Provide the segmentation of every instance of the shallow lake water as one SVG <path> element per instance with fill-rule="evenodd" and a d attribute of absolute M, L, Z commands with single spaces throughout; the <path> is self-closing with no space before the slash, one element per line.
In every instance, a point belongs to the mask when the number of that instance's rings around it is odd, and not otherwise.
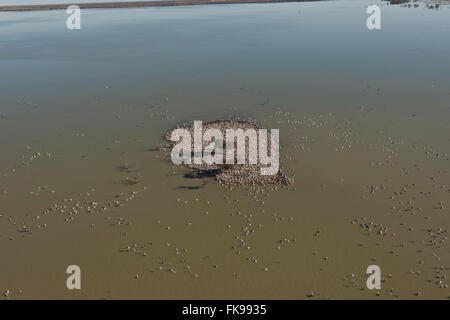
<path fill-rule="evenodd" d="M 448 298 L 450 202 L 450 135 L 450 40 L 450 5 L 429 10 L 422 2 L 418 8 L 388 5 L 385 1 L 339 1 L 304 3 L 225 5 L 161 8 L 82 10 L 82 30 L 67 30 L 65 11 L 0 13 L 0 253 L 0 294 L 8 290 L 8 298 L 64 298 L 113 299 L 117 298 L 314 299 Z M 284 173 L 296 176 L 294 185 L 269 191 L 256 188 L 223 188 L 210 178 L 194 179 L 185 177 L 186 170 L 174 165 L 158 149 L 165 131 L 187 121 L 231 118 L 254 120 L 268 128 L 280 128 L 281 160 Z M 381 8 L 382 30 L 366 29 L 366 6 L 377 3 Z M 82 269 L 82 290 L 66 289 L 66 268 L 74 263 Z M 382 289 L 369 291 L 366 286 L 366 267 L 378 264 L 382 273 Z"/>

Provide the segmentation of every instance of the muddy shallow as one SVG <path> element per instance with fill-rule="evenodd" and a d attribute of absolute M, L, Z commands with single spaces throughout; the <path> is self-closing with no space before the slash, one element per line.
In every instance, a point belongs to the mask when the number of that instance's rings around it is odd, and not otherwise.
<path fill-rule="evenodd" d="M 382 30 L 370 31 L 365 28 L 365 1 L 337 1 L 316 3 L 175 8 L 85 12 L 80 32 L 65 30 L 65 13 L 13 14 L 2 16 L 0 32 L 0 143 L 3 152 L 0 158 L 0 293 L 8 292 L 8 299 L 41 298 L 110 298 L 253 298 L 322 299 L 327 298 L 392 299 L 448 299 L 450 203 L 449 119 L 450 77 L 448 31 L 450 27 L 450 9 L 442 4 L 438 10 L 389 6 L 382 1 Z M 177 124 L 197 120 L 210 121 L 230 117 L 255 120 L 266 128 L 279 128 L 283 169 L 295 177 L 295 186 L 266 191 L 237 187 L 228 188 L 188 175 L 188 169 L 174 165 L 158 151 L 162 135 Z M 371 264 L 381 266 L 382 290 L 367 290 L 365 270 Z M 66 289 L 66 267 L 74 263 L 82 270 L 81 291 Z"/>

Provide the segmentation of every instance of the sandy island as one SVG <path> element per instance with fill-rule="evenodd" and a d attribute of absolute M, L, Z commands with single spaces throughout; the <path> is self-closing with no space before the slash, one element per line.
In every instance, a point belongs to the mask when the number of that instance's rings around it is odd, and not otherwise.
<path fill-rule="evenodd" d="M 11 11 L 33 11 L 56 10 L 65 10 L 71 5 L 76 5 L 81 9 L 97 9 L 101 8 L 105 9 L 110 8 L 128 8 L 149 7 L 172 6 L 187 6 L 198 5 L 221 4 L 231 4 L 254 3 L 270 3 L 293 2 L 303 2 L 324 1 L 322 0 L 179 0 L 173 1 L 150 1 L 128 2 L 107 2 L 103 3 L 55 4 L 31 5 L 4 6 L 0 6 L 0 12 Z"/>

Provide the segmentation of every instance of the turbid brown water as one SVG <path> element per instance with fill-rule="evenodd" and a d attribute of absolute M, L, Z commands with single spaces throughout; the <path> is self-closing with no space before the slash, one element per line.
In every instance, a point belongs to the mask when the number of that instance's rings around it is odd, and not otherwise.
<path fill-rule="evenodd" d="M 450 46 L 444 39 L 449 23 L 449 9 L 429 10 L 382 7 L 394 17 L 404 19 L 401 25 L 387 16 L 380 31 L 368 31 L 364 25 L 365 3 L 340 1 L 327 3 L 281 4 L 221 6 L 127 10 L 85 12 L 81 32 L 65 30 L 63 13 L 47 12 L 6 14 L 0 29 L 0 93 L 0 143 L 3 151 L 0 160 L 0 292 L 5 299 L 137 298 L 272 299 L 448 299 L 450 186 L 449 133 L 450 66 L 446 61 Z M 266 190 L 256 187 L 223 187 L 170 162 L 158 149 L 164 133 L 178 124 L 198 120 L 207 121 L 235 117 L 280 130 L 281 157 L 286 173 L 295 175 L 295 184 Z M 379 291 L 366 288 L 366 267 L 374 264 L 380 266 L 383 280 Z M 81 266 L 81 290 L 66 289 L 66 267 L 73 264 Z"/>

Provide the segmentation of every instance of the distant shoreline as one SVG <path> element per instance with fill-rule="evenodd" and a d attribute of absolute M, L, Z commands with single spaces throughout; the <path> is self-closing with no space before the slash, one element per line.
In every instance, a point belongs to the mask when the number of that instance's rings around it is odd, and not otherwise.
<path fill-rule="evenodd" d="M 0 6 L 0 12 L 23 11 L 36 11 L 59 10 L 65 10 L 71 5 L 76 5 L 81 9 L 101 9 L 124 8 L 156 7 L 169 6 L 184 6 L 201 5 L 224 4 L 234 4 L 257 3 L 272 3 L 295 2 L 308 2 L 325 1 L 323 0 L 177 0 L 173 1 L 150 1 L 128 2 L 115 2 L 93 3 L 81 3 L 53 4 L 31 5 L 20 5 Z"/>

